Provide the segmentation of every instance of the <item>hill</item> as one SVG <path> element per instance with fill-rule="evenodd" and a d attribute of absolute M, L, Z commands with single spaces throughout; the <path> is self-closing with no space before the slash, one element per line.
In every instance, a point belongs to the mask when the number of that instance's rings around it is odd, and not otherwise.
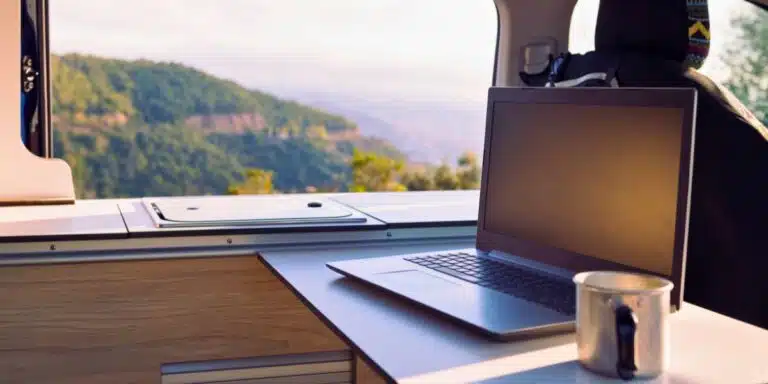
<path fill-rule="evenodd" d="M 344 116 L 356 122 L 360 127 L 362 136 L 384 137 L 406 155 L 410 161 L 431 163 L 452 162 L 464 151 L 483 153 L 486 103 L 469 100 L 434 100 L 410 97 L 405 100 L 395 97 L 368 97 L 342 90 L 335 90 L 331 92 L 315 92 L 298 89 L 281 89 L 275 91 L 281 95 L 328 112 Z"/>
<path fill-rule="evenodd" d="M 267 94 L 177 63 L 163 63 L 144 60 L 129 61 L 74 54 L 52 57 L 52 68 L 54 149 L 56 156 L 65 159 L 72 167 L 79 196 L 88 198 L 215 194 L 223 194 L 231 184 L 243 181 L 249 167 L 273 171 L 275 188 L 284 191 L 302 191 L 309 187 L 343 190 L 351 180 L 349 161 L 355 148 L 403 160 L 404 156 L 386 140 L 363 136 L 355 123 L 341 116 Z"/>

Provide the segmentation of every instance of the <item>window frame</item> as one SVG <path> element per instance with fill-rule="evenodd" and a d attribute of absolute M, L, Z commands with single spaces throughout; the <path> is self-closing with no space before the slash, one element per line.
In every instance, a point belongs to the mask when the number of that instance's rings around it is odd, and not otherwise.
<path fill-rule="evenodd" d="M 40 82 L 46 86 L 42 87 L 42 94 L 38 111 L 38 118 L 41 136 L 39 139 L 40 145 L 40 156 L 48 158 L 53 157 L 53 143 L 51 117 L 51 101 L 52 91 L 50 87 L 50 50 L 49 27 L 49 13 L 48 0 L 36 0 L 38 6 L 37 10 L 38 24 L 38 38 L 40 53 L 41 65 Z"/>
<path fill-rule="evenodd" d="M 49 11 L 48 0 L 28 0 L 36 2 L 36 22 L 38 26 L 38 45 L 40 60 L 40 73 L 38 78 L 41 92 L 39 99 L 38 114 L 38 128 L 39 135 L 33 140 L 34 144 L 30 146 L 30 151 L 38 156 L 46 158 L 53 158 L 55 153 L 53 144 L 52 105 L 51 98 L 53 94 L 50 65 Z M 502 16 L 499 9 L 499 2 L 504 0 L 485 0 L 492 1 L 496 14 L 496 41 L 494 47 L 492 71 L 490 78 L 489 87 L 499 86 L 497 77 L 500 60 L 500 44 Z M 342 193 L 354 193 L 350 191 Z M 399 192 L 406 193 L 411 191 Z"/>

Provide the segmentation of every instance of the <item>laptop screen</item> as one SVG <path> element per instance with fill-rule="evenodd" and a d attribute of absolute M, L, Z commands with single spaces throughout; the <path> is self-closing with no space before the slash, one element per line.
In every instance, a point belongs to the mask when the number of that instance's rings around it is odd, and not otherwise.
<path fill-rule="evenodd" d="M 586 105 L 527 103 L 496 101 L 493 105 L 490 146 L 487 156 L 486 205 L 483 230 L 563 250 L 668 276 L 672 274 L 678 212 L 678 193 L 685 112 L 683 108 L 615 105 Z"/>

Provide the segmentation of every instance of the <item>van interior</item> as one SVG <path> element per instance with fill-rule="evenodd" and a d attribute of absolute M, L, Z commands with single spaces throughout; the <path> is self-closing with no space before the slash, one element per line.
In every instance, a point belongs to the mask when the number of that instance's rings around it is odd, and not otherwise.
<path fill-rule="evenodd" d="M 49 8 L 67 9 L 67 0 L 4 0 L 0 9 L 3 70 L 0 74 L 0 91 L 6 103 L 0 109 L 0 288 L 0 383 L 316 383 L 453 382 L 472 370 L 454 371 L 457 376 L 418 376 L 429 368 L 404 365 L 403 376 L 396 377 L 343 330 L 353 328 L 376 339 L 382 351 L 404 342 L 365 324 L 367 314 L 352 310 L 331 320 L 316 308 L 324 290 L 363 290 L 349 302 L 380 300 L 362 287 L 340 283 L 313 286 L 318 275 L 332 280 L 334 272 L 303 267 L 304 263 L 323 263 L 334 258 L 426 252 L 475 246 L 478 191 L 367 192 L 337 191 L 260 196 L 146 195 L 105 197 L 85 197 L 77 180 L 79 168 L 56 147 L 56 103 L 63 99 L 52 88 L 53 81 L 75 82 L 78 78 L 53 71 L 51 42 L 56 21 Z M 731 90 L 698 70 L 707 60 L 711 41 L 727 38 L 708 26 L 711 8 L 706 0 L 598 0 L 593 49 L 569 54 L 572 20 L 578 0 L 494 0 L 497 28 L 491 75 L 484 87 L 586 87 L 695 88 L 698 92 L 693 174 L 683 297 L 689 303 L 748 325 L 764 340 L 768 327 L 768 288 L 764 277 L 768 207 L 768 117 L 747 107 L 751 100 L 739 100 Z M 390 299 L 380 299 L 389 305 L 386 313 L 424 313 Z M 739 0 L 758 12 L 768 12 L 768 0 Z M 460 332 L 437 320 L 428 324 L 436 332 Z M 446 344 L 427 335 L 417 354 L 430 354 L 429 342 Z M 456 343 L 481 344 L 462 332 Z M 19 61 L 19 40 L 32 39 Z M 719 365 L 735 364 L 723 350 Z M 400 324 L 418 330 L 425 325 L 415 321 Z M 113 153 L 118 164 L 132 154 Z M 238 14 L 237 2 L 227 12 Z M 22 74 L 21 100 L 18 74 Z"/>

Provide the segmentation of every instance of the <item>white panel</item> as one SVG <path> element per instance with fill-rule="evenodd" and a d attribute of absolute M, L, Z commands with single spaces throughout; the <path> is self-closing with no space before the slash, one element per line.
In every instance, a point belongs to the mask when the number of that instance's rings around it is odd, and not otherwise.
<path fill-rule="evenodd" d="M 29 152 L 21 140 L 21 123 L 20 118 L 21 98 L 21 61 L 20 54 L 21 28 L 21 9 L 19 0 L 0 0 L 0 69 L 0 126 L 0 203 L 5 204 L 71 203 L 75 201 L 75 194 L 71 171 L 67 163 L 59 159 L 43 159 Z"/>

